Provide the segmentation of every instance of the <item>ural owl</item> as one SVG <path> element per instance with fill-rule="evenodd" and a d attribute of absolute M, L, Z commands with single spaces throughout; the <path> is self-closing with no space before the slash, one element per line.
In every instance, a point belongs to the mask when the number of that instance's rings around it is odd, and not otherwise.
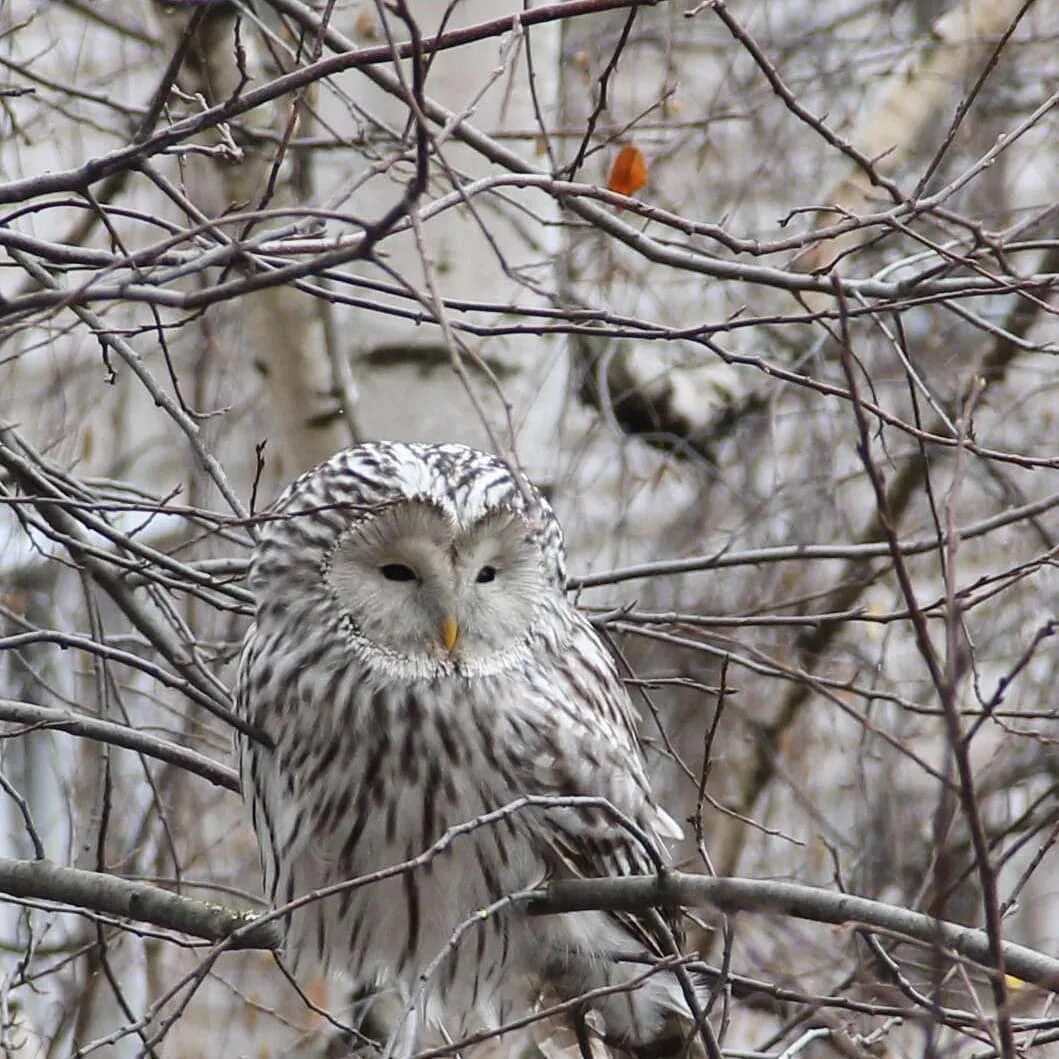
<path fill-rule="evenodd" d="M 349 973 L 359 982 L 391 984 L 407 1009 L 390 1048 L 412 1054 L 424 1022 L 441 1023 L 452 1037 L 526 1013 L 542 985 L 563 998 L 612 986 L 593 1002 L 608 1041 L 630 1054 L 678 1055 L 690 1022 L 685 990 L 671 969 L 645 974 L 662 951 L 653 932 L 633 916 L 594 911 L 530 918 L 518 900 L 503 902 L 552 878 L 651 873 L 680 829 L 652 798 L 638 743 L 631 703 L 604 643 L 566 597 L 562 531 L 545 499 L 498 458 L 458 445 L 374 443 L 341 452 L 291 484 L 266 520 L 250 568 L 257 615 L 243 648 L 236 695 L 240 712 L 270 738 L 272 745 L 244 740 L 240 750 L 244 788 L 261 849 L 267 896 L 277 906 L 315 890 L 382 871 L 385 876 L 306 903 L 286 918 L 287 951 L 298 965 L 318 961 Z M 420 857 L 457 825 L 467 825 L 433 856 Z M 382 870 L 417 859 L 417 863 L 387 876 Z"/>

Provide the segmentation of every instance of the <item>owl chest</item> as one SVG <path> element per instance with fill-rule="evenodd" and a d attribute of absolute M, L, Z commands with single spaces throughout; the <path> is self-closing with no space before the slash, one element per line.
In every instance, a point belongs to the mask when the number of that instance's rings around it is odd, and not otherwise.
<path fill-rule="evenodd" d="M 288 728 L 287 773 L 301 777 L 297 797 L 307 814 L 315 848 L 335 878 L 348 878 L 425 856 L 441 871 L 448 862 L 470 861 L 464 868 L 483 878 L 488 891 L 499 890 L 536 869 L 528 864 L 513 865 L 507 852 L 520 823 L 510 818 L 478 825 L 482 817 L 520 795 L 495 745 L 501 729 L 510 724 L 495 688 L 484 682 L 478 688 L 454 681 L 423 682 L 397 690 L 362 679 L 336 683 L 334 700 L 324 699 L 313 723 Z M 464 833 L 444 851 L 431 849 L 454 828 Z"/>

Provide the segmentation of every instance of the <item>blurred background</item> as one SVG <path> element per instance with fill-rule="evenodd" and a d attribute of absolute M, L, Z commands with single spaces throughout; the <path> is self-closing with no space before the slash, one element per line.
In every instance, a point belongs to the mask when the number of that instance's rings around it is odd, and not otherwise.
<path fill-rule="evenodd" d="M 731 0 L 730 4 L 585 0 L 521 6 L 499 0 L 184 3 L 0 2 L 0 892 L 18 862 L 42 858 L 238 909 L 260 909 L 257 849 L 234 787 L 229 688 L 252 602 L 242 580 L 258 514 L 295 475 L 360 439 L 457 440 L 501 453 L 543 486 L 567 530 L 574 596 L 606 629 L 631 684 L 659 797 L 688 834 L 676 860 L 686 870 L 815 884 L 984 928 L 1052 956 L 1059 954 L 1057 573 L 1059 184 L 1059 8 L 1046 0 Z M 209 955 L 209 943 L 107 915 L 94 905 L 23 893 L 0 902 L 0 1052 L 22 1056 L 335 1056 L 349 1054 L 350 983 L 291 982 L 264 950 Z M 688 928 L 719 986 L 711 1015 L 725 1056 L 1012 1055 L 1011 1036 L 1024 1055 L 1059 1055 L 1053 995 L 1012 975 L 999 982 L 942 948 L 775 914 L 723 919 L 706 908 Z M 573 1055 L 546 1023 L 492 1045 L 492 1054 Z M 119 747 L 85 718 L 123 727 L 208 759 Z"/>

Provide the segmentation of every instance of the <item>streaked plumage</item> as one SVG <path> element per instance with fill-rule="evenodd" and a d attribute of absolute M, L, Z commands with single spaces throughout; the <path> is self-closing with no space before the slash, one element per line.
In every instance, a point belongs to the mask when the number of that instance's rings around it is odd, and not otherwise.
<path fill-rule="evenodd" d="M 528 795 L 604 797 L 648 835 L 658 856 L 679 830 L 652 799 L 636 737 L 630 700 L 596 631 L 566 600 L 563 535 L 547 502 L 497 458 L 461 446 L 374 443 L 339 453 L 289 486 L 263 527 L 249 575 L 258 608 L 242 654 L 237 691 L 239 710 L 273 739 L 274 747 L 242 742 L 243 782 L 262 852 L 267 897 L 275 904 L 412 859 L 452 828 Z M 653 871 L 652 859 L 637 841 L 600 807 L 526 808 L 459 837 L 429 864 L 312 903 L 289 917 L 287 948 L 300 965 L 318 959 L 362 982 L 393 982 L 416 1012 L 405 1024 L 398 1050 L 413 1048 L 416 1018 L 440 1019 L 452 1035 L 525 1012 L 543 981 L 564 996 L 630 980 L 646 969 L 633 958 L 657 952 L 651 937 L 635 920 L 594 912 L 530 920 L 510 906 L 468 928 L 445 956 L 454 929 L 492 902 L 558 875 L 617 875 Z M 678 982 L 668 973 L 598 1003 L 609 1036 L 633 1049 L 672 1032 L 672 1013 L 686 1010 Z"/>

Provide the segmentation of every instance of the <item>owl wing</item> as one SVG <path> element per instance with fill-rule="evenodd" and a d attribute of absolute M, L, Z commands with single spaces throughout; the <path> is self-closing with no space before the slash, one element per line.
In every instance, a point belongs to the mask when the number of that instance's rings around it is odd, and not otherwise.
<path fill-rule="evenodd" d="M 520 737 L 508 745 L 522 745 L 513 769 L 519 791 L 528 794 L 606 799 L 616 813 L 603 806 L 574 806 L 557 808 L 544 814 L 543 838 L 554 857 L 553 871 L 582 877 L 652 873 L 668 856 L 665 842 L 683 837 L 679 826 L 653 799 L 636 733 L 634 710 L 611 658 L 595 631 L 578 616 L 570 643 L 550 656 L 536 673 Z"/>
<path fill-rule="evenodd" d="M 507 746 L 521 748 L 512 759 L 512 778 L 519 793 L 561 797 L 589 797 L 605 799 L 609 806 L 575 805 L 558 807 L 532 816 L 531 832 L 552 878 L 588 878 L 651 874 L 670 859 L 666 842 L 683 837 L 679 826 L 653 799 L 635 729 L 635 712 L 607 649 L 590 625 L 577 616 L 570 642 L 548 655 L 538 651 L 532 690 L 517 738 L 504 740 Z M 631 913 L 611 913 L 609 919 L 648 951 L 662 954 L 653 926 Z M 677 918 L 669 921 L 676 937 L 681 934 Z"/>

